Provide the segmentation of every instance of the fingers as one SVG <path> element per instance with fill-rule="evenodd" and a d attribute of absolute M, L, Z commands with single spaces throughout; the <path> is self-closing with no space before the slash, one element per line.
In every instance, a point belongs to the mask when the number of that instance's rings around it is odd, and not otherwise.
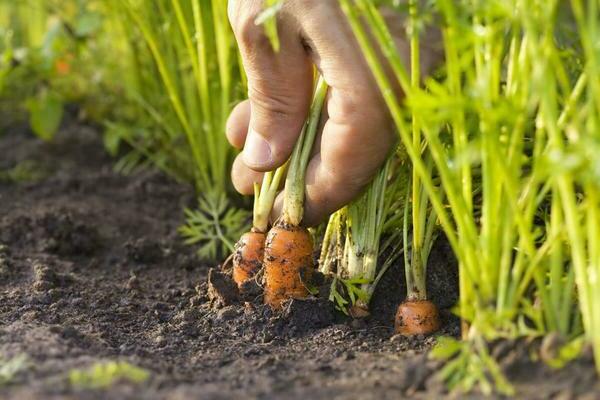
<path fill-rule="evenodd" d="M 327 107 L 328 118 L 324 125 L 317 155 L 310 161 L 306 176 L 306 195 L 304 223 L 308 225 L 318 224 L 329 215 L 353 200 L 364 190 L 386 159 L 395 143 L 396 137 L 386 108 L 376 83 L 340 8 L 325 2 L 318 2 L 308 11 L 309 15 L 302 19 L 303 33 L 310 38 L 314 58 L 323 76 L 330 86 Z M 328 21 L 337 21 L 327 24 L 318 24 L 319 14 Z M 331 38 L 335 38 L 333 47 Z"/>
<path fill-rule="evenodd" d="M 328 109 L 330 117 L 325 124 L 317 152 L 310 161 L 306 175 L 305 212 L 303 224 L 313 226 L 323 222 L 328 216 L 353 200 L 365 189 L 386 159 L 396 142 L 396 136 L 385 114 L 373 106 L 354 107 L 349 103 L 351 98 L 333 90 L 329 97 Z M 283 201 L 281 194 L 275 204 L 273 215 L 274 220 L 280 215 Z M 355 110 L 340 115 L 340 110 L 350 111 Z"/>
<path fill-rule="evenodd" d="M 274 54 L 262 28 L 255 25 L 254 19 L 263 1 L 245 0 L 243 7 L 231 6 L 230 15 L 249 81 L 249 101 L 236 106 L 227 124 L 227 138 L 233 145 L 244 150 L 234 163 L 232 178 L 237 190 L 245 194 L 252 194 L 252 184 L 263 177 L 255 171 L 271 170 L 280 165 L 289 157 L 306 118 L 312 93 L 312 59 L 330 86 L 325 116 L 329 118 L 322 124 L 323 132 L 318 139 L 306 174 L 306 198 L 304 224 L 313 226 L 358 196 L 382 165 L 394 144 L 395 139 L 385 107 L 375 82 L 341 10 L 335 1 L 310 0 L 286 2 L 278 20 L 284 29 L 280 29 L 281 53 Z M 273 213 L 279 213 L 282 203 L 280 194 Z M 310 56 L 305 48 L 304 43 L 310 45 Z"/>
<path fill-rule="evenodd" d="M 321 141 L 320 153 L 309 162 L 306 178 L 306 192 L 305 215 L 304 223 L 308 225 L 314 225 L 319 223 L 329 215 L 353 200 L 365 189 L 388 156 L 396 140 L 394 132 L 387 124 L 385 119 L 376 110 L 372 110 L 366 109 L 355 111 L 351 116 L 339 121 L 332 117 L 326 122 Z M 336 99 L 334 94 L 330 103 L 330 109 L 336 107 L 336 102 L 345 101 Z"/>
<path fill-rule="evenodd" d="M 247 195 L 252 195 L 254 192 L 253 186 L 255 182 L 259 183 L 262 182 L 263 173 L 254 170 L 247 167 L 244 162 L 241 154 L 235 158 L 232 168 L 231 175 L 233 186 L 240 194 Z"/>
<path fill-rule="evenodd" d="M 266 171 L 282 165 L 290 155 L 301 130 L 310 105 L 313 75 L 311 63 L 300 39 L 299 31 L 293 19 L 287 19 L 284 11 L 278 17 L 283 28 L 278 30 L 281 47 L 279 54 L 274 52 L 262 26 L 257 26 L 255 21 L 261 10 L 262 1 L 247 0 L 242 2 L 229 2 L 229 13 L 234 33 L 237 40 L 248 79 L 250 106 L 250 114 L 248 130 L 243 149 L 243 159 L 246 165 L 258 171 Z M 242 136 L 236 128 L 236 121 L 232 121 L 231 139 L 238 145 Z"/>
<path fill-rule="evenodd" d="M 250 102 L 246 99 L 234 107 L 227 121 L 226 128 L 226 136 L 231 145 L 238 149 L 242 149 L 246 140 L 250 118 Z"/>

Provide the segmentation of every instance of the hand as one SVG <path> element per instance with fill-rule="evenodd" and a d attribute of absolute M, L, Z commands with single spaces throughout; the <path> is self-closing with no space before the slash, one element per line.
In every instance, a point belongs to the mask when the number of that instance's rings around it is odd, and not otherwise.
<path fill-rule="evenodd" d="M 315 224 L 355 198 L 365 187 L 385 160 L 396 140 L 392 123 L 378 88 L 337 0 L 286 0 L 277 17 L 278 29 L 281 46 L 279 52 L 275 53 L 262 27 L 255 24 L 256 17 L 262 10 L 262 0 L 229 0 L 229 16 L 241 53 L 248 79 L 249 99 L 237 105 L 230 115 L 227 125 L 227 136 L 232 145 L 243 150 L 234 162 L 232 176 L 234 186 L 242 194 L 253 194 L 253 182 L 260 182 L 263 172 L 279 167 L 289 158 L 306 118 L 310 106 L 313 83 L 313 64 L 317 67 L 330 87 L 321 130 L 306 175 L 306 198 L 304 224 L 309 225 Z M 397 19 L 394 24 L 402 54 L 409 54 L 400 17 L 393 13 L 385 13 L 389 17 Z"/>

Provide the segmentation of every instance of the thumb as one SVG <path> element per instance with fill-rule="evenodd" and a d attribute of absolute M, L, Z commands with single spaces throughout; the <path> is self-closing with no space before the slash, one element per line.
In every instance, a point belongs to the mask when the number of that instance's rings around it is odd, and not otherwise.
<path fill-rule="evenodd" d="M 285 12 L 278 13 L 280 51 L 276 53 L 272 48 L 262 26 L 255 25 L 256 16 L 261 12 L 261 2 L 237 2 L 233 4 L 244 4 L 244 6 L 235 6 L 229 13 L 235 36 L 239 46 L 244 67 L 248 77 L 248 86 L 251 112 L 248 132 L 243 151 L 243 161 L 249 167 L 258 171 L 271 170 L 283 164 L 289 157 L 301 131 L 309 108 L 312 91 L 313 75 L 312 65 L 300 38 L 299 31 L 292 18 L 286 18 Z"/>

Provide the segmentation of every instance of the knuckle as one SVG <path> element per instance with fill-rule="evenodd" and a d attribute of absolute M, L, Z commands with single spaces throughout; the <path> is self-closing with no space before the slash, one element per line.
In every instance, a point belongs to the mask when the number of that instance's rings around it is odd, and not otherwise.
<path fill-rule="evenodd" d="M 301 9 L 306 10 L 310 10 L 315 8 L 316 7 L 326 7 L 330 8 L 337 5 L 337 0 L 294 0 L 296 1 L 292 1 L 292 2 L 297 4 Z"/>
<path fill-rule="evenodd" d="M 286 120 L 295 115 L 295 111 L 298 107 L 292 96 L 288 95 L 288 91 L 284 90 L 269 90 L 265 89 L 261 90 L 259 87 L 263 85 L 252 85 L 249 89 L 249 97 L 254 107 L 253 111 L 268 117 L 280 120 Z"/>
<path fill-rule="evenodd" d="M 261 26 L 257 26 L 255 22 L 256 17 L 255 13 L 248 13 L 238 17 L 234 28 L 234 32 L 241 49 L 250 52 L 258 48 L 262 48 L 269 44 L 268 39 L 265 34 L 264 30 Z"/>

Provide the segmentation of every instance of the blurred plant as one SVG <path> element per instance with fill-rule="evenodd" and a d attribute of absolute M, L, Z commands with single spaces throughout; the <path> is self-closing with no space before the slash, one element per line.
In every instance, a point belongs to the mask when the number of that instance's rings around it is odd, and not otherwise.
<path fill-rule="evenodd" d="M 472 340 L 462 341 L 447 337 L 440 337 L 436 346 L 431 353 L 432 358 L 448 361 L 447 363 L 437 374 L 442 380 L 446 382 L 450 390 L 468 392 L 478 387 L 484 395 L 490 395 L 497 391 L 513 397 L 515 390 L 505 377 L 496 361 L 491 355 L 484 341 L 479 335 Z"/>
<path fill-rule="evenodd" d="M 106 75 L 112 65 L 109 59 L 103 60 L 109 49 L 108 37 L 98 34 L 105 23 L 96 1 L 65 1 L 51 0 L 44 2 L 29 0 L 0 0 L 0 69 L 0 112 L 19 118 L 27 112 L 32 130 L 42 139 L 50 141 L 59 127 L 64 113 L 64 106 L 69 103 L 78 103 L 81 116 L 98 119 L 105 115 L 108 108 L 115 108 L 113 104 L 106 104 L 107 99 L 115 99 L 102 92 L 110 93 L 109 87 L 113 87 Z"/>
<path fill-rule="evenodd" d="M 223 134 L 225 122 L 232 105 L 244 94 L 234 40 L 227 19 L 227 3 L 214 0 L 198 2 L 186 0 L 154 0 L 147 2 L 105 0 L 106 6 L 112 10 L 112 17 L 121 23 L 119 30 L 122 38 L 119 44 L 127 60 L 122 69 L 126 93 L 149 125 L 133 129 L 116 129 L 112 132 L 141 153 L 154 155 L 161 168 L 165 167 L 180 179 L 194 182 L 199 190 L 213 189 L 224 193 L 228 188 L 228 167 L 234 155 Z"/>
<path fill-rule="evenodd" d="M 46 173 L 41 165 L 35 161 L 31 160 L 24 160 L 13 167 L 5 170 L 0 170 L 0 182 L 6 182 L 10 183 L 17 182 L 35 182 L 43 179 L 46 175 Z"/>
<path fill-rule="evenodd" d="M 119 381 L 125 381 L 138 384 L 147 381 L 150 377 L 150 373 L 146 370 L 124 361 L 111 361 L 109 362 L 99 362 L 84 370 L 76 369 L 69 371 L 69 381 L 72 386 L 80 388 L 91 389 L 100 389 L 109 387 Z"/>
<path fill-rule="evenodd" d="M 28 361 L 28 357 L 26 355 L 22 354 L 11 358 L 7 360 L 0 358 L 0 387 L 11 383 L 15 379 L 16 375 L 28 368 L 30 365 Z"/>

